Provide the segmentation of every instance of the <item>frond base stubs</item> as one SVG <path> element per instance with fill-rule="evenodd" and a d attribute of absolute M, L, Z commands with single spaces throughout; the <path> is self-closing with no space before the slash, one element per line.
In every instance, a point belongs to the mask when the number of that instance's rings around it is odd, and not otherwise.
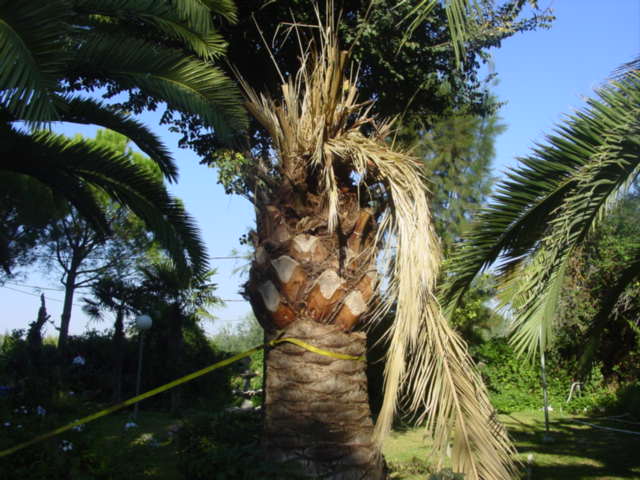
<path fill-rule="evenodd" d="M 282 329 L 300 318 L 324 324 L 337 324 L 342 331 L 352 330 L 366 311 L 374 293 L 376 279 L 373 250 L 376 228 L 376 223 L 370 210 L 359 206 L 358 198 L 354 191 L 340 193 L 340 202 L 339 227 L 334 233 L 329 229 L 326 208 L 312 195 L 296 201 L 292 193 L 276 196 L 282 201 L 262 207 L 255 236 L 255 257 L 246 291 L 263 326 L 267 330 Z"/>

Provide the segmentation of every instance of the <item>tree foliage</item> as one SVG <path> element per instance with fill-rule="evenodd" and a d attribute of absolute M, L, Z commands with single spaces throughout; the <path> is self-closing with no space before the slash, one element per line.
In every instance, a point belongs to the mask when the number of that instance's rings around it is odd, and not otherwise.
<path fill-rule="evenodd" d="M 102 192 L 97 192 L 96 197 L 99 202 L 111 235 L 105 236 L 96 230 L 73 206 L 56 219 L 52 219 L 44 229 L 38 250 L 38 258 L 49 274 L 59 274 L 65 293 L 58 346 L 64 351 L 71 318 L 72 306 L 76 289 L 92 286 L 99 279 L 110 275 L 122 277 L 132 273 L 137 265 L 145 262 L 147 252 L 152 248 L 153 238 L 140 218 Z M 126 158 L 128 164 L 133 165 L 156 183 L 163 188 L 162 175 L 157 165 L 147 157 L 132 151 L 128 146 L 128 138 L 111 131 L 99 130 L 94 140 L 86 140 L 79 136 L 73 141 L 119 154 Z"/>
<path fill-rule="evenodd" d="M 385 119 L 403 115 L 403 124 L 410 124 L 420 118 L 421 127 L 429 128 L 439 117 L 456 109 L 468 113 L 484 113 L 493 108 L 487 101 L 487 94 L 478 72 L 483 59 L 487 57 L 489 48 L 499 46 L 502 40 L 516 33 L 547 26 L 553 17 L 545 11 L 531 17 L 523 17 L 521 1 L 508 1 L 499 7 L 492 1 L 482 2 L 482 13 L 486 27 L 469 43 L 464 64 L 461 68 L 456 68 L 455 54 L 451 46 L 445 8 L 438 3 L 420 22 L 409 39 L 403 39 L 403 21 L 412 10 L 411 2 L 397 2 L 390 0 L 337 0 L 329 3 L 341 15 L 338 32 L 342 48 L 348 49 L 359 73 L 358 86 L 362 101 L 376 100 L 376 114 Z M 223 33 L 229 41 L 228 59 L 241 77 L 256 90 L 276 95 L 283 80 L 293 77 L 299 66 L 300 46 L 319 41 L 313 28 L 290 29 L 291 25 L 316 25 L 319 19 L 307 0 L 281 1 L 250 0 L 239 4 L 238 24 L 223 26 Z M 249 129 L 249 143 L 242 152 L 247 161 L 241 163 L 228 152 L 214 153 L 220 143 L 215 134 L 207 135 L 196 118 L 176 122 L 184 135 L 183 142 L 196 150 L 205 162 L 222 168 L 221 181 L 235 193 L 241 193 L 251 198 L 257 186 L 261 187 L 274 172 L 269 158 L 270 140 L 263 127 L 254 119 Z M 317 2 L 322 22 L 327 14 L 324 2 Z M 249 153 L 259 154 L 260 162 L 250 157 Z"/>
<path fill-rule="evenodd" d="M 616 287 L 622 274 L 633 259 L 639 246 L 640 226 L 635 220 L 640 213 L 640 197 L 635 189 L 630 195 L 626 196 L 603 222 L 597 233 L 592 236 L 570 261 L 559 307 L 556 340 L 553 347 L 569 364 L 577 366 L 575 370 L 582 379 L 591 372 L 594 365 L 599 367 L 603 376 L 611 383 L 620 384 L 638 379 L 640 360 L 640 304 L 638 300 L 640 292 L 640 282 L 636 279 L 625 283 L 620 292 Z"/>
<path fill-rule="evenodd" d="M 505 126 L 500 124 L 495 115 L 462 115 L 454 113 L 443 117 L 435 123 L 431 129 L 423 134 L 419 141 L 416 153 L 424 162 L 425 176 L 428 181 L 427 187 L 431 192 L 431 199 L 436 229 L 444 248 L 445 258 L 455 242 L 460 241 L 474 216 L 484 204 L 491 191 L 494 179 L 491 175 L 491 164 L 495 155 L 494 143 L 497 136 L 505 130 Z"/>
<path fill-rule="evenodd" d="M 186 111 L 199 116 L 206 127 L 213 127 L 224 137 L 244 127 L 246 121 L 235 86 L 213 62 L 218 62 L 226 46 L 217 29 L 217 19 L 235 21 L 235 8 L 229 0 L 152 2 L 145 0 L 65 0 L 21 2 L 2 0 L 0 4 L 0 54 L 3 59 L 0 72 L 0 141 L 3 159 L 2 172 L 15 180 L 19 175 L 29 177 L 50 191 L 52 195 L 70 202 L 99 232 L 108 232 L 108 226 L 96 192 L 103 192 L 134 211 L 152 229 L 177 262 L 205 271 L 206 257 L 195 227 L 182 208 L 153 177 L 113 152 L 81 142 L 76 142 L 41 130 L 28 134 L 16 128 L 11 122 L 22 121 L 33 127 L 42 127 L 54 121 L 99 125 L 118 131 L 134 141 L 155 162 L 168 180 L 177 179 L 177 170 L 169 153 L 158 138 L 122 110 L 82 95 L 98 89 L 107 97 L 124 94 L 131 109 L 154 108 L 163 101 L 169 110 Z M 10 254 L 6 241 L 2 251 Z"/>
<path fill-rule="evenodd" d="M 539 348 L 546 348 L 556 316 L 558 302 L 569 264 L 585 241 L 599 230 L 603 220 L 637 178 L 640 156 L 640 79 L 637 71 L 628 72 L 599 90 L 597 99 L 590 99 L 585 109 L 571 116 L 559 127 L 556 135 L 549 137 L 547 145 L 539 145 L 532 156 L 521 160 L 521 166 L 507 173 L 507 179 L 500 184 L 491 204 L 482 212 L 455 259 L 443 295 L 451 311 L 478 272 L 499 259 L 500 282 L 505 289 L 505 295 L 516 309 L 515 325 L 517 332 L 514 338 L 519 350 L 532 352 Z M 639 250 L 629 252 L 629 259 L 608 290 L 617 297 L 640 272 Z"/>

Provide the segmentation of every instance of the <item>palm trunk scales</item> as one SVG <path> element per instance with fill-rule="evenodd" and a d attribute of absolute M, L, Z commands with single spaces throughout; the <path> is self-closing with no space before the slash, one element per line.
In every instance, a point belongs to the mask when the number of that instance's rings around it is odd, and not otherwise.
<path fill-rule="evenodd" d="M 308 191 L 301 194 L 290 188 L 273 197 L 287 201 L 262 207 L 255 238 L 256 250 L 247 291 L 257 317 L 271 338 L 280 335 L 295 337 L 325 350 L 357 356 L 365 354 L 366 335 L 352 330 L 367 311 L 376 283 L 373 249 L 376 227 L 371 210 L 361 207 L 353 187 L 346 184 L 341 192 L 338 227 L 331 233 L 327 224 L 328 215 L 319 197 Z M 332 358 L 307 351 L 295 345 L 279 345 L 266 353 L 264 448 L 269 458 L 279 461 L 295 461 L 308 476 L 345 480 L 385 478 L 383 458 L 372 441 L 373 424 L 368 401 L 365 362 Z"/>

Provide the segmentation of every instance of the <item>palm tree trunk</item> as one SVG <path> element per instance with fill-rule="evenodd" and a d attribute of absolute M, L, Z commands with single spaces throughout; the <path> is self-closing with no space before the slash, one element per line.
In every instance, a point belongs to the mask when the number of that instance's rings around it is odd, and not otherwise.
<path fill-rule="evenodd" d="M 372 441 L 373 424 L 368 402 L 367 381 L 364 361 L 336 359 L 310 352 L 291 344 L 281 344 L 268 352 L 266 358 L 267 372 L 265 408 L 264 443 L 267 458 L 282 462 L 291 461 L 297 463 L 308 478 L 328 478 L 334 480 L 378 480 L 386 477 L 383 457 Z M 308 320 L 298 320 L 283 330 L 284 335 L 297 338 L 329 351 L 355 356 L 365 355 L 366 335 L 361 332 L 346 333 L 334 325 L 324 325 Z"/>
<path fill-rule="evenodd" d="M 371 211 L 360 207 L 358 195 L 345 190 L 341 199 L 339 224 L 333 232 L 327 225 L 327 215 L 322 204 L 312 193 L 285 191 L 274 196 L 282 203 L 263 206 L 257 220 L 256 253 L 246 290 L 257 318 L 270 336 L 282 334 L 301 339 L 314 346 L 333 352 L 360 355 L 365 354 L 366 334 L 353 331 L 362 315 L 366 315 L 375 284 L 375 251 L 373 247 L 376 225 Z M 365 362 L 332 358 L 307 351 L 296 345 L 280 344 L 266 354 L 264 447 L 268 458 L 285 461 L 292 460 L 311 478 L 321 477 L 334 480 L 381 479 L 386 477 L 382 455 L 372 441 L 373 426 L 368 400 Z"/>

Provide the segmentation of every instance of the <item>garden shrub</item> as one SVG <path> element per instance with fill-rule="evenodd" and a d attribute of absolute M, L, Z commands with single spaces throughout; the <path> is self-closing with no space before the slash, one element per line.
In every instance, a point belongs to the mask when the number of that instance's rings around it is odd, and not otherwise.
<path fill-rule="evenodd" d="M 178 434 L 177 443 L 180 473 L 191 480 L 252 480 L 256 479 L 273 480 L 292 480 L 304 478 L 294 465 L 278 464 L 271 462 L 262 455 L 259 446 L 259 436 L 261 429 L 261 416 L 254 412 L 233 413 L 229 412 L 220 412 L 215 414 L 197 416 L 188 420 Z"/>
<path fill-rule="evenodd" d="M 539 363 L 530 362 L 524 357 L 518 356 L 505 338 L 495 338 L 476 347 L 473 355 L 488 388 L 492 404 L 501 413 L 526 410 L 538 410 L 543 408 L 543 396 Z M 570 372 L 576 370 L 552 353 L 547 356 L 546 370 L 549 404 L 554 410 L 562 410 L 572 413 L 587 413 L 609 408 L 614 396 L 605 386 L 599 367 L 595 366 L 588 381 L 583 384 L 579 394 L 573 395 L 570 403 L 566 403 L 573 381 Z"/>
<path fill-rule="evenodd" d="M 55 390 L 65 392 L 72 391 L 85 400 L 103 403 L 112 402 L 113 354 L 112 331 L 89 331 L 79 336 L 69 336 L 66 356 L 62 359 L 53 345 L 45 344 L 42 348 L 44 369 L 39 371 L 30 367 L 24 330 L 17 330 L 5 337 L 0 347 L 0 385 L 9 385 L 18 397 L 16 401 L 21 404 L 26 402 L 34 404 L 49 403 L 55 396 Z M 188 408 L 202 407 L 220 409 L 231 404 L 232 400 L 230 380 L 234 369 L 224 368 L 210 373 L 181 387 L 183 394 L 183 405 Z M 187 374 L 205 367 L 228 357 L 228 355 L 211 345 L 199 329 L 185 329 L 185 336 L 182 360 L 182 373 Z M 175 379 L 168 376 L 165 369 L 159 368 L 166 356 L 164 345 L 151 334 L 145 340 L 142 382 L 142 392 L 154 388 Z M 137 370 L 139 339 L 137 335 L 125 339 L 122 347 L 124 351 L 122 389 L 125 399 L 134 395 Z M 168 395 L 164 394 L 144 402 L 163 409 L 168 403 Z M 84 365 L 74 365 L 73 360 L 78 354 L 85 359 Z"/>
<path fill-rule="evenodd" d="M 636 419 L 640 419 L 640 380 L 636 380 L 635 382 L 631 382 L 620 387 L 610 401 L 609 410 L 619 414 L 630 414 Z"/>

